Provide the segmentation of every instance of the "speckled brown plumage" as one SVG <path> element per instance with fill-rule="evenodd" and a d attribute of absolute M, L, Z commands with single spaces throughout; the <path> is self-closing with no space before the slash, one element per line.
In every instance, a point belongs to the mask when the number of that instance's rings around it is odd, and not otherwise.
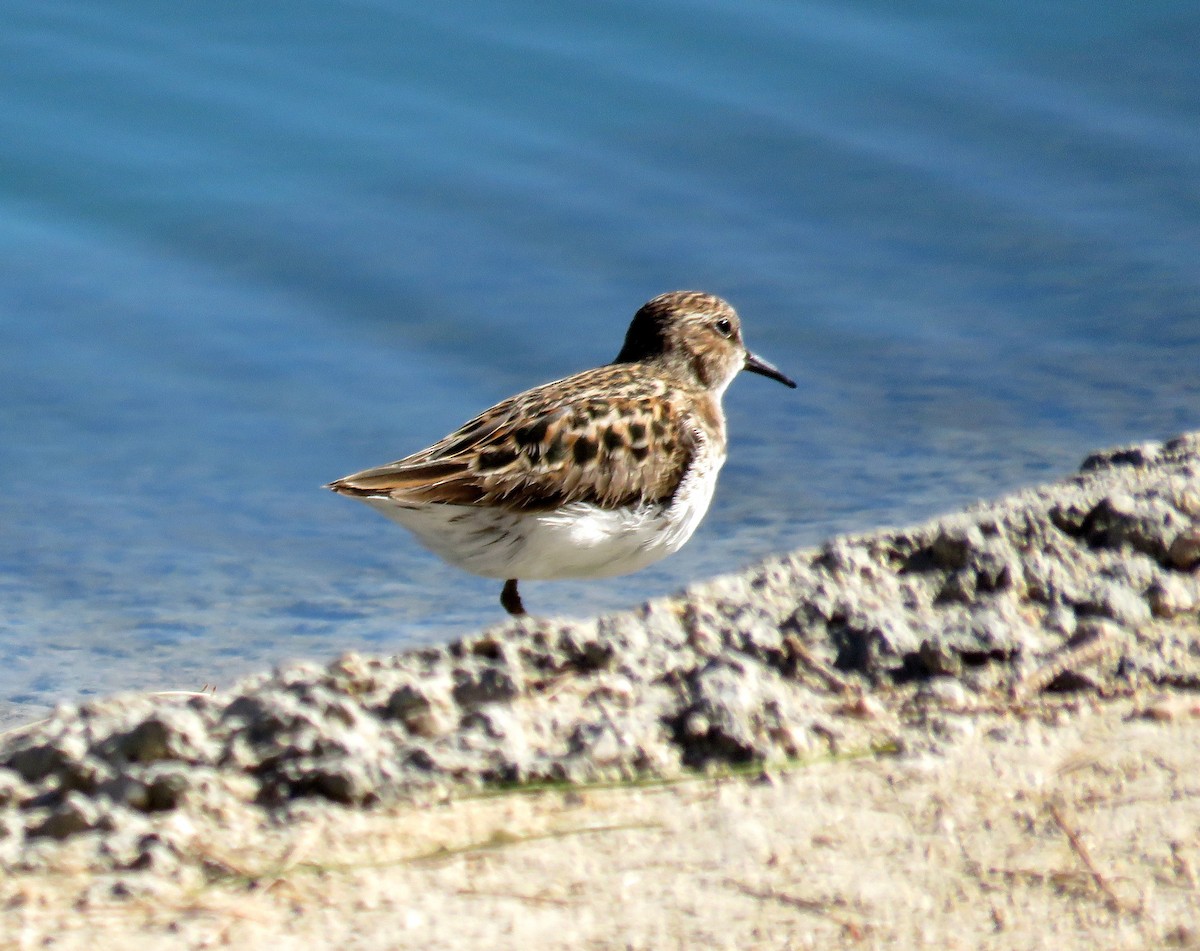
<path fill-rule="evenodd" d="M 353 494 L 387 493 L 410 502 L 494 506 L 522 512 L 546 511 L 578 500 L 611 509 L 644 501 L 665 501 L 671 496 L 689 462 L 699 425 L 723 441 L 723 434 L 708 414 L 690 413 L 685 396 L 692 395 L 628 364 L 597 368 L 523 393 L 495 406 L 429 448 L 398 461 L 363 471 L 333 484 L 336 489 Z"/>

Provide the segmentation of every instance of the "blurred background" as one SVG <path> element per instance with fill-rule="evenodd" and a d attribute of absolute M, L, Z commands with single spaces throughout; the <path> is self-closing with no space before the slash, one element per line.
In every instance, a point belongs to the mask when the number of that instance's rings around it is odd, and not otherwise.
<path fill-rule="evenodd" d="M 1193 0 L 1144 4 L 887 2 L 466 0 L 452 5 L 295 0 L 287 5 L 8 0 L 0 33 L 0 719 L 27 717 L 48 703 L 129 688 L 201 687 L 294 657 L 326 658 L 348 648 L 392 651 L 501 621 L 497 584 L 447 568 L 371 510 L 320 489 L 329 479 L 418 450 L 505 395 L 612 359 L 635 308 L 663 290 L 698 287 L 727 296 L 743 314 L 749 346 L 801 381 L 797 392 L 745 375 L 727 394 L 732 453 L 708 519 L 683 552 L 638 575 L 590 583 L 525 584 L 534 613 L 580 615 L 618 609 L 841 531 L 914 522 L 978 498 L 1069 473 L 1092 448 L 1172 435 L 1200 424 L 1200 9 Z"/>

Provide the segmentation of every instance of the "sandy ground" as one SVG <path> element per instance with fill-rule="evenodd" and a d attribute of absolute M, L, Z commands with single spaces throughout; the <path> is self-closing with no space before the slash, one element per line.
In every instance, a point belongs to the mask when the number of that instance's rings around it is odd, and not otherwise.
<path fill-rule="evenodd" d="M 1094 454 L 1078 475 L 910 529 L 842 538 L 699 586 L 636 611 L 584 623 L 525 618 L 444 646 L 384 659 L 354 656 L 262 674 L 215 696 L 109 698 L 0 734 L 0 932 L 0 948 L 544 949 L 1031 948 L 1200 948 L 1200 433 Z M 721 778 L 691 774 L 684 781 L 468 793 L 505 778 L 677 776 L 685 764 L 761 763 L 832 748 L 837 755 Z"/>
<path fill-rule="evenodd" d="M 947 739 L 940 749 L 850 756 L 793 766 L 782 772 L 652 786 L 521 792 L 370 811 L 323 807 L 281 829 L 255 820 L 214 828 L 180 812 L 172 821 L 197 822 L 190 861 L 162 872 L 96 873 L 74 863 L 67 848 L 53 872 L 16 874 L 0 882 L 0 948 L 337 948 L 916 948 L 1200 948 L 1200 702 L 1192 694 L 1114 701 L 1060 701 L 1033 716 L 993 711 L 947 712 L 936 729 Z"/>

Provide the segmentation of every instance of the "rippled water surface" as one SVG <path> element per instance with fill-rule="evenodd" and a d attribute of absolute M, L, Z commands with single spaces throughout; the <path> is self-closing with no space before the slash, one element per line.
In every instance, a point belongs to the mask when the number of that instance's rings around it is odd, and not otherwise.
<path fill-rule="evenodd" d="M 838 531 L 913 521 L 978 497 L 1066 472 L 1095 447 L 1170 434 L 1200 425 L 1200 8 L 1192 2 L 1031 4 L 712 2 L 544 3 L 213 5 L 9 0 L 0 48 L 0 717 L 21 717 L 54 700 L 134 688 L 198 687 L 291 658 L 439 640 L 500 618 L 496 584 L 446 568 L 372 511 L 319 489 L 330 478 L 416 450 L 510 392 L 612 359 L 634 308 L 662 290 L 694 286 L 727 295 L 742 313 L 750 346 L 801 380 L 796 392 L 748 375 L 727 395 L 732 453 L 708 519 L 684 552 L 636 576 L 591 583 L 527 584 L 526 601 L 538 612 L 580 615 L 618 608 Z"/>

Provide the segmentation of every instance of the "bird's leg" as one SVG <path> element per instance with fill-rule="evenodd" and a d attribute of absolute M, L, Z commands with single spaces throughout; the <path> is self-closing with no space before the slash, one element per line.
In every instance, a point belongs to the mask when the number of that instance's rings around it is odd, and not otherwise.
<path fill-rule="evenodd" d="M 502 605 L 510 615 L 518 616 L 526 614 L 518 589 L 518 579 L 509 579 L 504 583 L 500 599 Z"/>

